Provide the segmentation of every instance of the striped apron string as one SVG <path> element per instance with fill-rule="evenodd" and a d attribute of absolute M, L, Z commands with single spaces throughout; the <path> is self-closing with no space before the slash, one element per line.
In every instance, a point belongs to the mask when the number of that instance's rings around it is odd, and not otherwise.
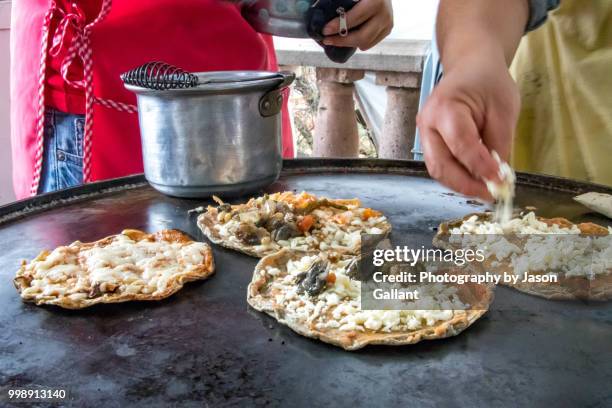
<path fill-rule="evenodd" d="M 85 91 L 85 120 L 83 146 L 83 182 L 89 182 L 91 171 L 91 152 L 94 117 L 93 104 L 97 103 L 106 107 L 129 113 L 137 113 L 137 106 L 105 99 L 96 98 L 93 93 L 93 62 L 90 35 L 93 27 L 105 18 L 111 10 L 112 0 L 102 0 L 101 10 L 96 18 L 90 24 L 85 24 L 85 15 L 75 2 L 68 11 L 63 10 L 52 0 L 44 19 L 41 46 L 41 55 L 39 75 L 38 110 L 37 114 L 35 166 L 31 189 L 31 195 L 37 194 L 41 177 L 44 148 L 45 92 L 46 74 L 48 55 L 57 56 L 60 50 L 67 46 L 68 52 L 61 65 L 61 74 L 64 81 L 74 87 Z M 79 79 L 70 78 L 69 74 L 71 66 L 79 59 L 82 65 L 83 76 Z M 56 14 L 61 18 L 52 40 L 52 46 L 48 49 L 50 30 L 50 22 Z M 69 44 L 65 45 L 69 28 L 72 34 Z"/>

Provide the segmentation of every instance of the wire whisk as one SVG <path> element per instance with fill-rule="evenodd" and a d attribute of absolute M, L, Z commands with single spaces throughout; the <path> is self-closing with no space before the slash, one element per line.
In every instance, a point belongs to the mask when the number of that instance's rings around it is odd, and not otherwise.
<path fill-rule="evenodd" d="M 142 87 L 155 90 L 164 90 L 173 89 L 190 88 L 198 86 L 199 81 L 197 76 L 175 66 L 162 62 L 157 61 L 144 64 L 121 75 L 121 78 L 125 84 Z"/>

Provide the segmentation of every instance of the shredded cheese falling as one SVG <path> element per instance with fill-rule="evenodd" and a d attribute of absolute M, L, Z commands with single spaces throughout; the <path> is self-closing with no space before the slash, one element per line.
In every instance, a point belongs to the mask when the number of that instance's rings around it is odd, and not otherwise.
<path fill-rule="evenodd" d="M 515 185 L 516 177 L 515 173 L 508 163 L 502 161 L 496 151 L 492 151 L 492 155 L 499 165 L 499 176 L 502 181 L 501 183 L 497 183 L 490 181 L 485 181 L 488 190 L 495 199 L 496 199 L 495 220 L 502 225 L 510 222 L 512 218 L 513 202 L 515 194 Z"/>

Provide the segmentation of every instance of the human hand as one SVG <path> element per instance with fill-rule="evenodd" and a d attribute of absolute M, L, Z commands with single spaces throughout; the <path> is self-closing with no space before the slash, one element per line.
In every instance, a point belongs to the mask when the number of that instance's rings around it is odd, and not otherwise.
<path fill-rule="evenodd" d="M 385 38 L 391 31 L 393 27 L 393 12 L 391 0 L 360 0 L 353 8 L 346 12 L 347 27 L 349 31 L 346 36 L 339 35 L 340 29 L 340 18 L 336 18 L 329 22 L 324 28 L 323 33 L 326 37 L 323 41 L 324 45 L 359 48 L 364 51 L 373 47 Z"/>
<path fill-rule="evenodd" d="M 417 122 L 422 138 L 422 145 L 426 165 L 431 176 L 450 188 L 465 195 L 477 197 L 489 201 L 494 201 L 487 189 L 484 180 L 499 182 L 499 165 L 493 158 L 491 152 L 496 150 L 503 161 L 508 161 L 514 132 L 520 109 L 520 97 L 518 88 L 510 75 L 503 59 L 488 58 L 487 53 L 476 50 L 473 56 L 465 56 L 460 63 L 453 66 L 448 70 L 417 117 Z"/>

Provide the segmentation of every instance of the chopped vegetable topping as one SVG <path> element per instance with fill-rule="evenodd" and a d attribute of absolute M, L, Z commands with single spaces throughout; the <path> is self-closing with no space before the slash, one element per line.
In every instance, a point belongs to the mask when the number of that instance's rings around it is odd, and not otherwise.
<path fill-rule="evenodd" d="M 326 278 L 327 283 L 331 285 L 335 284 L 336 280 L 336 276 L 333 272 L 329 272 L 331 273 L 328 273 L 327 280 Z"/>
<path fill-rule="evenodd" d="M 379 212 L 370 208 L 365 208 L 362 214 L 362 218 L 363 220 L 367 220 L 374 217 L 380 217 L 382 214 Z"/>
<path fill-rule="evenodd" d="M 297 227 L 303 232 L 308 232 L 313 227 L 315 220 L 313 216 L 311 215 L 305 215 L 302 220 L 298 222 Z"/>

